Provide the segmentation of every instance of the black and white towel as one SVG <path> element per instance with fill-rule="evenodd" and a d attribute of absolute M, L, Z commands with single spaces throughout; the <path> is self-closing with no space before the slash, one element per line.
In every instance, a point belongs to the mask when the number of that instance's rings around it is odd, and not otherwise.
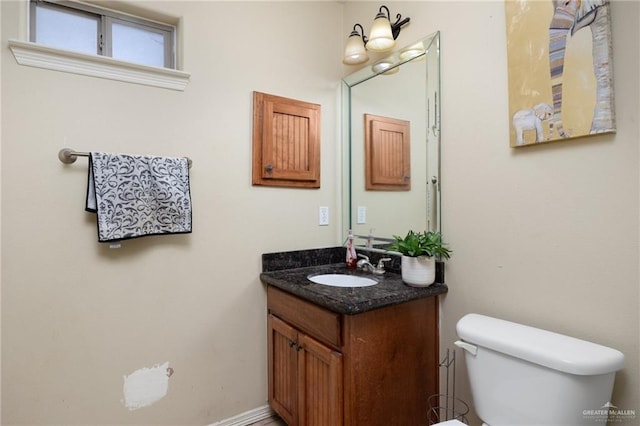
<path fill-rule="evenodd" d="M 97 213 L 98 237 L 99 242 L 109 242 L 151 235 L 186 233 L 190 233 L 192 228 L 192 208 L 189 183 L 189 170 L 186 158 L 179 158 L 91 152 L 89 159 L 88 184 L 86 204 L 86 211 Z"/>

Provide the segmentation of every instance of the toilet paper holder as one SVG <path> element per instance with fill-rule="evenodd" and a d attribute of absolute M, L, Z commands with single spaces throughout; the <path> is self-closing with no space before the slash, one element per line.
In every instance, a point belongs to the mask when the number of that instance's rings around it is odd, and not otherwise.
<path fill-rule="evenodd" d="M 433 394 L 428 398 L 429 408 L 429 425 L 450 420 L 456 420 L 468 424 L 467 414 L 469 413 L 469 405 L 462 400 L 456 397 L 455 384 L 455 371 L 456 351 L 447 348 L 445 356 L 438 367 L 445 370 L 445 394 Z"/>

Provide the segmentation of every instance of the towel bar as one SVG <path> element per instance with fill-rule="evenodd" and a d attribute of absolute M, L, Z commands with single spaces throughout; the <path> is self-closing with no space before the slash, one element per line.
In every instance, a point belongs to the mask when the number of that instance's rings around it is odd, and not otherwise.
<path fill-rule="evenodd" d="M 69 148 L 64 148 L 59 151 L 58 156 L 59 160 L 63 163 L 68 164 L 74 163 L 78 156 L 87 157 L 91 156 L 89 152 L 77 152 Z M 186 157 L 188 163 L 188 167 L 191 168 L 192 164 L 192 160 L 188 157 Z"/>

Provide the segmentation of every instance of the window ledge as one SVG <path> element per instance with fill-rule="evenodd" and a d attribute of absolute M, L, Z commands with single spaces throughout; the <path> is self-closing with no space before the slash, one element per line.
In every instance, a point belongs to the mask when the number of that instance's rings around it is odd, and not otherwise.
<path fill-rule="evenodd" d="M 190 73 L 177 70 L 141 65 L 102 56 L 85 54 L 18 40 L 9 40 L 8 44 L 18 64 L 23 65 L 84 75 L 175 90 L 184 91 L 190 79 Z"/>

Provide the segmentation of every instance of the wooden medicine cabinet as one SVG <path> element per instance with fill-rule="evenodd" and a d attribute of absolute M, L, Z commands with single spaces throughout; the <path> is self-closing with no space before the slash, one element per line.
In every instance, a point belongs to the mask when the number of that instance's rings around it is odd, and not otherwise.
<path fill-rule="evenodd" d="M 253 164 L 252 185 L 310 188 L 320 188 L 320 105 L 258 92 L 253 93 Z"/>

